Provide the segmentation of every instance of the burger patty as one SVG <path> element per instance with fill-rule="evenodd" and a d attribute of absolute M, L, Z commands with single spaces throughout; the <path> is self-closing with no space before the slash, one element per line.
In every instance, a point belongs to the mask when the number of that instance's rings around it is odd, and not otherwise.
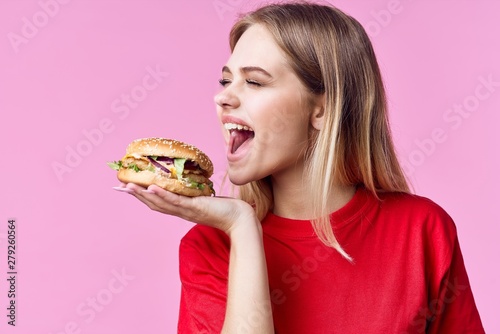
<path fill-rule="evenodd" d="M 141 170 L 147 170 L 151 164 L 150 163 L 148 159 L 144 157 L 139 158 L 135 158 L 130 156 L 128 157 L 123 158 L 122 163 L 123 167 L 129 168 L 128 167 L 133 164 L 134 164 Z"/>
<path fill-rule="evenodd" d="M 206 183 L 208 184 L 210 182 L 209 179 L 202 175 L 189 172 L 189 173 L 184 174 L 182 175 L 186 177 L 193 181 L 199 183 Z"/>

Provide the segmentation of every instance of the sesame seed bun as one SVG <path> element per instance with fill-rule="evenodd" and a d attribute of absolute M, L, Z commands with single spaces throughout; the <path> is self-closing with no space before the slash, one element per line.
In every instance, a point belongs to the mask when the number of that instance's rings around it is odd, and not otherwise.
<path fill-rule="evenodd" d="M 195 162 L 206 172 L 206 176 L 209 177 L 213 174 L 213 164 L 206 154 L 194 146 L 180 141 L 162 138 L 143 138 L 141 139 L 137 139 L 129 144 L 126 151 L 127 155 L 131 155 L 134 154 L 144 156 L 162 156 L 174 158 L 185 158 Z"/>

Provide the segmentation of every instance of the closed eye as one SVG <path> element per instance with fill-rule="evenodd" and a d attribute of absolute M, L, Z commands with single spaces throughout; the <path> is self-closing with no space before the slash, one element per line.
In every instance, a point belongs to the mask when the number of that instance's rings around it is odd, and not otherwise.
<path fill-rule="evenodd" d="M 220 85 L 224 87 L 231 82 L 229 79 L 220 79 L 219 81 Z"/>
<path fill-rule="evenodd" d="M 246 81 L 248 84 L 260 87 L 262 86 L 262 84 L 258 82 L 253 80 L 247 79 Z"/>
<path fill-rule="evenodd" d="M 255 86 L 260 87 L 263 85 L 257 81 L 248 79 L 246 80 L 245 80 L 247 84 Z M 224 87 L 231 83 L 231 80 L 229 79 L 220 79 L 219 82 L 220 85 Z"/>

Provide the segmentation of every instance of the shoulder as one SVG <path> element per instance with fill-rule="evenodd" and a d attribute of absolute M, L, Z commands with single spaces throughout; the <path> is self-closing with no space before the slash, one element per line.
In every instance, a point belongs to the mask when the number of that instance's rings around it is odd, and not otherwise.
<path fill-rule="evenodd" d="M 398 193 L 384 193 L 379 195 L 380 199 L 378 207 L 379 220 L 383 233 L 390 236 L 392 241 L 401 245 L 401 247 L 409 247 L 417 257 L 421 255 L 425 258 L 426 267 L 433 268 L 433 272 L 443 270 L 449 266 L 458 243 L 458 239 L 456 226 L 453 220 L 450 216 L 439 204 L 428 198 L 412 194 Z"/>
<path fill-rule="evenodd" d="M 378 194 L 382 206 L 386 206 L 399 207 L 404 210 L 414 212 L 430 213 L 431 214 L 447 215 L 444 209 L 439 205 L 430 199 L 426 197 L 421 196 L 414 194 L 398 192 L 382 192 Z"/>
<path fill-rule="evenodd" d="M 388 192 L 379 194 L 380 201 L 378 207 L 383 216 L 393 220 L 399 224 L 404 223 L 409 224 L 411 228 L 416 229 L 430 237 L 440 239 L 444 237 L 451 242 L 456 236 L 456 227 L 454 221 L 446 211 L 438 204 L 429 198 L 413 194 L 403 193 Z"/>
<path fill-rule="evenodd" d="M 225 233 L 217 229 L 197 224 L 189 230 L 181 240 L 179 248 L 179 262 L 181 271 L 181 275 L 185 272 L 191 272 L 202 267 L 207 269 L 211 268 L 224 270 L 227 265 L 229 258 L 229 239 Z"/>
<path fill-rule="evenodd" d="M 411 215 L 415 217 L 423 217 L 448 221 L 452 219 L 447 212 L 438 204 L 429 198 L 413 194 L 393 192 L 378 193 L 380 199 L 379 206 L 382 210 L 389 210 L 396 213 L 405 215 Z"/>

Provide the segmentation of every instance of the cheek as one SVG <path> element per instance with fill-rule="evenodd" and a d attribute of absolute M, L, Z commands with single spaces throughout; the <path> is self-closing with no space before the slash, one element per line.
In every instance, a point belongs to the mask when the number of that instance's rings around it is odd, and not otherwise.
<path fill-rule="evenodd" d="M 265 127 L 259 130 L 257 145 L 263 148 L 275 157 L 289 154 L 296 151 L 302 151 L 307 142 L 308 136 L 308 127 L 304 117 L 301 117 L 299 110 L 295 110 L 295 113 L 291 112 L 280 114 L 274 114 L 267 119 Z"/>
<path fill-rule="evenodd" d="M 258 122 L 260 126 L 258 130 L 280 134 L 291 131 L 298 131 L 303 128 L 307 129 L 308 117 L 302 102 L 297 96 L 291 96 L 287 95 L 277 96 L 267 99 L 254 99 L 248 109 L 253 111 L 251 114 L 253 121 Z"/>

